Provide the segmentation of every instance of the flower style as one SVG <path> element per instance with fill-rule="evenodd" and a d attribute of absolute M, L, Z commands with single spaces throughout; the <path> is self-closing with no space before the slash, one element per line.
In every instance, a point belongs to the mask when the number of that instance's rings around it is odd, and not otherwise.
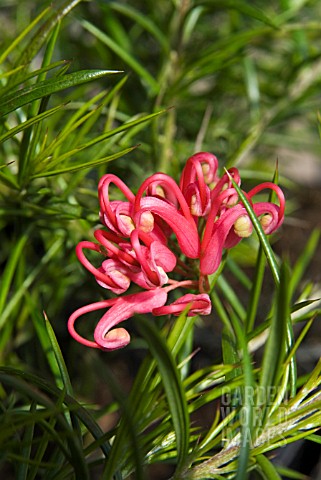
<path fill-rule="evenodd" d="M 250 218 L 235 189 L 232 180 L 240 186 L 241 180 L 238 170 L 232 167 L 219 178 L 217 157 L 207 152 L 200 152 L 189 158 L 182 172 L 179 184 L 165 173 L 157 173 L 144 180 L 135 195 L 116 175 L 107 174 L 102 177 L 98 186 L 99 210 L 100 220 L 104 227 L 94 232 L 95 241 L 81 241 L 76 248 L 76 255 L 83 266 L 93 275 L 100 286 L 112 292 L 115 297 L 82 307 L 75 311 L 68 320 L 68 329 L 74 339 L 86 346 L 106 350 L 114 350 L 126 346 L 130 341 L 129 333 L 122 327 L 115 327 L 135 314 L 178 315 L 185 310 L 189 316 L 211 314 L 208 276 L 214 273 L 219 267 L 224 249 L 229 249 L 251 234 L 253 229 Z M 277 230 L 283 222 L 285 202 L 282 190 L 274 183 L 265 182 L 245 193 L 266 234 L 270 234 Z M 78 318 L 90 312 L 102 309 L 106 310 L 95 327 L 93 340 L 88 340 L 77 333 L 75 323 Z M 254 197 L 264 189 L 273 190 L 278 198 L 278 204 L 267 202 L 254 202 Z M 169 293 L 178 288 L 190 291 L 166 306 Z M 95 266 L 86 257 L 87 250 L 96 252 L 102 259 L 99 266 Z M 110 184 L 119 189 L 125 200 L 110 200 Z M 136 284 L 141 290 L 137 293 L 125 294 L 132 284 Z"/>

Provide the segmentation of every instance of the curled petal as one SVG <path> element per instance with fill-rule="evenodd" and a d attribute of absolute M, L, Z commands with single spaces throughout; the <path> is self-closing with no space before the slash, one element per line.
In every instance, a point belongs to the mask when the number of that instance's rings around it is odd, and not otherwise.
<path fill-rule="evenodd" d="M 265 182 L 261 184 L 260 184 L 255 187 L 249 192 L 248 193 L 248 197 L 251 198 L 261 191 L 265 189 L 269 189 L 274 191 L 277 195 L 279 201 L 278 214 L 278 221 L 277 225 L 275 229 L 279 227 L 283 223 L 285 210 L 285 199 L 284 194 L 280 187 L 277 185 L 271 182 Z"/>
<path fill-rule="evenodd" d="M 159 307 L 165 304 L 167 299 L 167 292 L 163 289 L 160 288 L 148 291 L 107 300 L 87 305 L 78 309 L 69 317 L 68 324 L 68 330 L 71 336 L 77 341 L 83 345 L 93 348 L 98 348 L 104 350 L 113 350 L 125 347 L 130 341 L 130 334 L 123 328 L 119 328 L 113 329 L 113 327 L 137 313 L 142 314 L 151 312 L 155 308 Z M 75 329 L 75 323 L 78 318 L 90 312 L 108 308 L 108 310 L 100 319 L 94 331 L 94 341 L 88 340 L 77 333 Z"/>
<path fill-rule="evenodd" d="M 172 251 L 167 247 L 163 244 L 157 241 L 151 243 L 149 252 L 151 264 L 158 265 L 166 272 L 171 272 L 175 268 L 176 264 L 176 257 Z"/>
<path fill-rule="evenodd" d="M 109 203 L 109 215 L 106 214 L 106 211 L 100 213 L 101 221 L 104 225 L 117 234 L 125 237 L 129 237 L 131 232 L 135 227 L 133 220 L 131 216 L 132 211 L 132 207 L 130 203 L 121 201 L 113 201 Z"/>
<path fill-rule="evenodd" d="M 209 240 L 207 239 L 206 243 L 201 246 L 200 266 L 200 270 L 203 275 L 209 275 L 215 272 L 219 266 L 222 258 L 223 248 L 229 248 L 226 244 L 226 240 L 230 232 L 238 218 L 244 215 L 247 215 L 246 209 L 242 206 L 238 204 L 230 209 L 225 211 L 219 219 L 214 224 L 212 234 Z M 234 232 L 235 241 L 234 245 L 240 241 L 242 237 L 238 237 Z"/>
<path fill-rule="evenodd" d="M 280 207 L 272 203 L 268 202 L 260 202 L 253 205 L 253 209 L 256 215 L 260 217 L 260 222 L 262 226 L 265 233 L 270 234 L 274 232 L 282 223 L 284 218 L 280 212 Z"/>
<path fill-rule="evenodd" d="M 85 249 L 95 251 L 101 254 L 100 246 L 92 242 L 87 241 L 83 241 L 78 243 L 76 247 L 76 254 L 79 260 L 86 269 L 95 276 L 96 280 L 100 282 L 106 286 L 104 287 L 112 290 L 117 289 L 118 285 L 114 282 L 110 276 L 105 274 L 104 271 L 93 266 L 86 257 L 83 251 Z"/>
<path fill-rule="evenodd" d="M 116 216 L 115 212 L 109 199 L 109 187 L 111 183 L 114 183 L 121 191 L 128 200 L 130 204 L 134 204 L 135 196 L 122 180 L 115 175 L 111 174 L 105 174 L 100 180 L 98 186 L 98 194 L 100 206 L 100 210 L 102 218 L 106 221 L 110 222 L 114 227 L 114 229 L 118 229 Z"/>
<path fill-rule="evenodd" d="M 98 242 L 106 249 L 106 253 L 111 257 L 114 257 L 121 261 L 122 263 L 135 266 L 139 265 L 133 254 L 129 253 L 132 249 L 130 242 L 119 242 L 120 238 L 115 237 L 112 233 L 99 229 L 94 232 L 94 235 Z M 115 242 L 118 241 L 118 243 Z"/>
<path fill-rule="evenodd" d="M 233 167 L 226 172 L 224 174 L 221 178 L 216 184 L 214 188 L 212 189 L 211 196 L 212 201 L 214 201 L 215 197 L 221 193 L 224 190 L 228 188 L 233 188 L 235 193 L 235 190 L 233 186 L 231 178 L 233 178 L 234 181 L 239 187 L 241 183 L 241 180 L 239 172 L 237 168 Z"/>
<path fill-rule="evenodd" d="M 134 221 L 136 226 L 141 232 L 148 233 L 151 240 L 155 240 L 159 241 L 164 244 L 167 244 L 168 238 L 172 232 L 168 225 L 159 217 L 155 217 L 152 212 L 146 209 L 142 209 L 135 213 L 134 217 Z M 152 216 L 153 220 L 150 220 Z M 151 229 L 152 225 L 154 227 Z M 164 202 L 167 204 L 167 201 Z M 145 199 L 144 197 L 143 203 Z"/>
<path fill-rule="evenodd" d="M 140 243 L 140 236 L 146 237 L 146 234 L 138 230 L 134 230 L 131 235 L 131 240 L 133 248 L 134 248 L 137 260 L 140 262 L 142 270 L 146 277 L 146 282 L 152 287 L 156 287 L 161 286 L 167 283 L 168 278 L 165 272 L 171 271 L 175 268 L 176 262 L 176 258 L 169 248 L 157 241 L 153 241 L 146 247 Z"/>
<path fill-rule="evenodd" d="M 165 187 L 170 190 L 172 195 L 174 195 L 177 201 L 177 204 L 180 208 L 185 218 L 192 222 L 193 220 L 189 207 L 184 197 L 182 192 L 176 182 L 169 176 L 165 174 L 161 173 L 156 173 L 150 177 L 145 180 L 140 187 L 136 195 L 135 202 L 135 212 L 137 212 L 141 209 L 143 197 L 144 192 L 148 189 L 151 184 L 157 182 L 161 185 L 167 186 Z M 164 200 L 159 199 L 156 197 L 147 197 L 150 198 L 154 198 L 155 200 L 159 200 L 177 210 L 176 205 L 172 205 L 173 202 L 170 203 Z"/>
<path fill-rule="evenodd" d="M 70 334 L 77 342 L 88 347 L 95 348 L 100 348 L 98 344 L 83 337 L 76 332 L 75 327 L 75 323 L 78 318 L 88 313 L 96 310 L 109 308 L 111 306 L 117 301 L 116 297 L 115 299 L 111 299 L 87 305 L 82 307 L 78 309 L 69 317 L 67 326 Z"/>
<path fill-rule="evenodd" d="M 126 296 L 120 297 L 117 300 L 98 322 L 94 332 L 94 338 L 97 345 L 104 350 L 113 350 L 121 348 L 127 345 L 130 341 L 130 337 L 127 331 L 122 328 L 113 329 L 114 326 L 131 317 L 135 314 L 143 314 L 151 312 L 155 308 L 159 307 L 165 304 L 167 299 L 167 294 L 165 290 L 160 288 L 155 289 Z"/>
<path fill-rule="evenodd" d="M 204 251 L 207 247 L 207 245 L 212 235 L 215 228 L 216 222 L 216 218 L 223 214 L 227 210 L 226 206 L 227 202 L 232 198 L 236 190 L 233 188 L 227 188 L 213 199 L 210 211 L 208 215 L 206 223 L 202 240 L 202 250 Z"/>
<path fill-rule="evenodd" d="M 151 183 L 148 186 L 146 190 L 147 196 L 151 196 L 158 197 L 162 198 L 166 200 L 177 208 L 178 207 L 178 203 L 177 198 L 174 193 L 172 188 L 167 183 L 167 182 L 156 180 Z"/>
<path fill-rule="evenodd" d="M 185 194 L 186 201 L 190 205 L 190 209 L 193 216 L 197 216 L 198 217 L 207 215 L 210 207 L 210 190 L 208 186 L 204 185 L 203 191 L 201 191 L 197 183 L 190 183 L 186 189 Z"/>
<path fill-rule="evenodd" d="M 180 183 L 180 187 L 183 191 L 187 188 L 190 183 L 194 183 L 197 176 L 200 181 L 204 181 L 207 185 L 217 181 L 218 159 L 212 154 L 208 152 L 198 152 L 192 156 L 188 159 L 182 173 Z"/>
<path fill-rule="evenodd" d="M 141 201 L 141 212 L 147 210 L 158 216 L 167 223 L 167 224 L 175 234 L 182 252 L 189 258 L 197 258 L 199 254 L 200 243 L 197 228 L 190 213 L 188 219 L 183 215 L 172 205 L 161 199 L 153 197 L 144 197 Z"/>
<path fill-rule="evenodd" d="M 207 315 L 211 313 L 211 300 L 207 294 L 186 294 L 181 297 L 168 306 L 164 306 L 158 307 L 153 309 L 152 313 L 155 315 L 161 315 L 172 314 L 177 316 L 183 311 L 188 308 L 188 316 L 203 315 Z"/>
<path fill-rule="evenodd" d="M 208 205 L 208 189 L 207 185 L 216 181 L 217 179 L 216 175 L 218 166 L 218 162 L 215 156 L 206 152 L 201 152 L 194 155 L 188 159 L 181 176 L 180 187 L 185 197 L 191 199 L 190 194 L 187 193 L 192 184 L 198 191 L 200 203 L 200 210 L 204 213 Z M 188 202 L 190 204 L 189 199 Z"/>
<path fill-rule="evenodd" d="M 112 288 L 108 285 L 100 280 L 101 279 L 96 279 L 98 283 L 103 287 L 109 289 L 117 294 L 121 294 L 125 292 L 129 287 L 131 282 L 128 273 L 129 268 L 124 266 L 119 260 L 109 259 L 104 261 L 99 269 L 100 272 L 109 277 L 114 284 L 117 285 L 117 288 Z"/>

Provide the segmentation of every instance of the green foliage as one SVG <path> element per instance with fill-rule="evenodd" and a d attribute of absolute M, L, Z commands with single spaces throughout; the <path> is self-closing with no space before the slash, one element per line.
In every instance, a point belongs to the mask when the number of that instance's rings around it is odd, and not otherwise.
<path fill-rule="evenodd" d="M 294 260 L 283 255 L 282 233 L 270 244 L 241 189 L 239 193 L 257 233 L 225 257 L 219 270 L 211 279 L 213 312 L 210 323 L 203 318 L 135 318 L 132 327 L 135 338 L 126 350 L 115 353 L 90 352 L 67 337 L 66 321 L 73 308 L 97 298 L 97 285 L 86 277 L 75 259 L 74 248 L 98 224 L 97 184 L 101 175 L 112 170 L 134 188 L 149 174 L 162 169 L 177 178 L 186 159 L 198 149 L 216 153 L 224 169 L 237 164 L 246 183 L 271 178 L 277 156 L 281 173 L 279 183 L 288 189 L 288 218 L 296 207 L 296 194 L 303 188 L 285 178 L 286 156 L 320 154 L 316 134 L 320 81 L 320 4 L 315 1 L 252 2 L 211 0 L 163 2 L 116 2 L 71 0 L 57 4 L 12 1 L 0 9 L 0 19 L 3 26 L 0 58 L 0 215 L 1 248 L 0 307 L 0 472 L 5 478 L 32 479 L 150 478 L 153 465 L 167 466 L 163 478 L 188 479 L 245 479 L 251 473 L 261 478 L 303 477 L 274 461 L 273 456 L 283 446 L 304 438 L 319 444 L 321 362 L 303 369 L 298 355 L 320 313 L 320 301 L 309 269 L 317 255 L 320 231 L 315 228 Z"/>

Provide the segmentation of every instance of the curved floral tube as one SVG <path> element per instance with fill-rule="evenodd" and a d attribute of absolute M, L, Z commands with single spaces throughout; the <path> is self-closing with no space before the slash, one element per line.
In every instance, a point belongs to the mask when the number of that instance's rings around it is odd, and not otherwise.
<path fill-rule="evenodd" d="M 216 223 L 216 218 L 220 216 L 222 212 L 224 212 L 229 206 L 231 200 L 234 196 L 235 188 L 227 188 L 220 193 L 212 202 L 210 213 L 209 212 L 204 230 L 201 246 L 202 253 L 206 249 L 215 228 Z"/>
<path fill-rule="evenodd" d="M 201 216 L 206 215 L 209 205 L 209 198 L 210 190 L 207 184 L 213 183 L 217 181 L 217 176 L 216 176 L 218 165 L 217 158 L 213 155 L 206 152 L 200 152 L 189 158 L 182 172 L 180 183 L 180 188 L 187 201 L 190 206 L 192 215 Z"/>
<path fill-rule="evenodd" d="M 228 188 L 234 188 L 232 182 L 232 178 L 239 187 L 241 184 L 241 178 L 238 169 L 234 167 L 233 167 L 229 169 L 228 169 L 214 187 L 211 192 L 211 198 L 213 202 L 214 198 L 218 195 L 224 190 Z M 234 189 L 235 193 L 235 194 L 237 198 L 237 194 L 235 190 Z"/>
<path fill-rule="evenodd" d="M 93 242 L 85 241 L 81 241 L 76 247 L 76 254 L 78 259 L 87 270 L 94 275 L 96 279 L 105 285 L 105 288 L 109 288 L 112 290 L 118 288 L 118 285 L 112 279 L 109 275 L 106 275 L 104 271 L 93 266 L 86 257 L 83 251 L 85 249 L 95 251 L 101 253 L 99 245 L 98 245 Z"/>
<path fill-rule="evenodd" d="M 150 185 L 156 182 L 160 185 L 163 185 L 167 187 L 175 197 L 184 217 L 192 223 L 193 219 L 188 205 L 186 201 L 182 192 L 176 182 L 169 176 L 163 173 L 156 173 L 144 181 L 140 187 L 137 193 L 135 201 L 135 212 L 138 212 L 141 208 L 142 204 L 142 200 L 144 199 L 143 195 Z M 153 198 L 157 201 L 157 197 L 148 197 Z M 164 202 L 166 200 L 161 200 Z M 171 204 L 168 205 L 172 206 Z M 174 209 L 177 210 L 177 208 Z"/>
<path fill-rule="evenodd" d="M 180 315 L 184 310 L 189 309 L 187 315 L 188 316 L 203 315 L 207 315 L 211 313 L 211 301 L 208 294 L 185 294 L 170 305 L 158 307 L 153 309 L 153 314 L 158 316 L 163 315 L 172 314 L 176 316 Z"/>
<path fill-rule="evenodd" d="M 209 275 L 214 273 L 219 268 L 226 239 L 230 231 L 237 219 L 244 215 L 247 215 L 246 208 L 240 205 L 236 205 L 229 210 L 225 211 L 215 223 L 212 235 L 205 248 L 202 249 L 200 259 L 200 270 L 203 275 Z M 238 237 L 238 241 L 240 241 L 242 237 Z"/>
<path fill-rule="evenodd" d="M 99 348 L 103 350 L 114 350 L 125 347 L 130 341 L 130 334 L 123 328 L 112 328 L 120 323 L 130 318 L 135 314 L 151 313 L 153 309 L 165 305 L 167 298 L 167 293 L 165 289 L 157 288 L 151 290 L 116 298 L 88 305 L 77 310 L 71 315 L 68 321 L 68 330 L 72 337 L 80 343 L 86 346 L 94 348 Z M 78 318 L 90 312 L 108 308 L 107 312 L 100 319 L 94 331 L 94 341 L 88 340 L 78 334 L 75 329 L 75 323 Z"/>
<path fill-rule="evenodd" d="M 100 302 L 96 302 L 82 307 L 73 312 L 71 316 L 69 317 L 67 326 L 70 334 L 77 342 L 85 346 L 93 348 L 100 348 L 100 346 L 95 342 L 87 339 L 78 334 L 75 328 L 75 323 L 78 318 L 86 314 L 97 310 L 109 308 L 118 301 L 118 297 L 113 299 L 105 300 Z"/>
<path fill-rule="evenodd" d="M 269 189 L 274 191 L 277 195 L 279 201 L 278 214 L 278 221 L 276 225 L 275 226 L 273 231 L 278 228 L 282 225 L 284 219 L 285 207 L 285 199 L 284 194 L 280 187 L 277 185 L 271 182 L 265 182 L 263 183 L 258 185 L 248 192 L 247 194 L 250 199 L 256 195 L 258 193 L 265 189 Z M 266 231 L 266 233 L 271 233 L 272 229 L 271 231 Z M 259 214 L 256 211 L 257 215 Z M 260 204 L 255 204 L 258 205 Z M 271 204 L 274 205 L 276 204 Z"/>
<path fill-rule="evenodd" d="M 116 286 L 111 288 L 109 284 L 107 284 L 96 277 L 97 283 L 104 288 L 109 289 L 118 295 L 124 293 L 130 287 L 131 280 L 128 267 L 126 268 L 121 262 L 116 259 L 111 259 L 111 258 L 102 262 L 101 266 L 98 270 L 109 278 Z"/>
<path fill-rule="evenodd" d="M 104 225 L 116 234 L 129 238 L 131 231 L 136 227 L 132 218 L 132 213 L 133 209 L 131 204 L 129 202 L 119 201 L 113 201 L 109 202 L 108 209 L 108 215 L 106 209 L 102 214 L 101 210 L 101 220 Z"/>
<path fill-rule="evenodd" d="M 94 235 L 98 242 L 106 249 L 106 253 L 111 257 L 115 257 L 122 261 L 122 263 L 135 266 L 138 266 L 139 264 L 135 258 L 134 255 L 129 253 L 132 249 L 131 243 L 125 242 L 120 243 L 120 238 L 117 244 L 112 236 L 110 236 L 110 232 L 107 232 L 99 229 L 94 232 Z M 128 247 L 127 251 L 125 248 L 126 244 Z"/>
<path fill-rule="evenodd" d="M 120 178 L 115 175 L 111 174 L 105 174 L 100 180 L 98 186 L 98 194 L 100 206 L 100 214 L 102 218 L 110 224 L 113 225 L 113 228 L 116 232 L 118 227 L 117 222 L 116 215 L 109 199 L 109 187 L 110 183 L 114 183 L 121 191 L 128 200 L 129 204 L 133 204 L 135 200 L 135 196 L 122 180 L 118 179 Z"/>
<path fill-rule="evenodd" d="M 148 210 L 157 215 L 163 220 L 165 221 L 175 234 L 181 251 L 189 258 L 197 258 L 199 254 L 200 244 L 199 236 L 196 225 L 190 214 L 191 221 L 179 212 L 174 206 L 159 198 L 151 197 L 144 197 L 141 201 L 140 211 L 142 212 Z"/>
<path fill-rule="evenodd" d="M 208 152 L 198 152 L 190 157 L 187 161 L 182 173 L 180 181 L 180 188 L 184 194 L 184 192 L 188 186 L 190 184 L 195 182 L 197 177 L 199 182 L 203 182 L 208 185 L 211 184 L 216 183 L 218 179 L 217 173 L 218 167 L 218 161 L 215 155 Z"/>
<path fill-rule="evenodd" d="M 161 286 L 167 283 L 168 278 L 165 272 L 170 272 L 175 268 L 176 262 L 176 257 L 165 245 L 158 241 L 153 241 L 147 246 L 142 245 L 140 242 L 140 230 L 134 230 L 131 235 L 131 243 L 135 252 L 137 260 L 139 261 L 147 283 L 149 282 L 152 287 L 156 287 Z"/>

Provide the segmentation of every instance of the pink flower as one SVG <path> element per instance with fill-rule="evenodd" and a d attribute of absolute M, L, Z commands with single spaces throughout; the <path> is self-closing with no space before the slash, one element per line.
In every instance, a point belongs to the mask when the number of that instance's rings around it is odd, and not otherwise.
<path fill-rule="evenodd" d="M 166 291 L 160 288 L 155 289 L 139 293 L 107 300 L 88 305 L 77 310 L 71 315 L 68 321 L 68 329 L 73 338 L 85 346 L 107 350 L 113 350 L 121 348 L 127 345 L 130 341 L 130 336 L 124 328 L 112 328 L 135 314 L 142 314 L 151 312 L 155 308 L 164 305 L 167 299 L 167 295 Z M 102 316 L 94 330 L 94 341 L 87 340 L 77 333 L 74 326 L 76 320 L 81 316 L 93 311 L 101 309 L 108 309 L 106 313 Z"/>
<path fill-rule="evenodd" d="M 188 316 L 194 316 L 199 314 L 206 315 L 211 314 L 211 302 L 209 296 L 206 294 L 186 294 L 181 297 L 170 305 L 165 306 L 155 307 L 152 312 L 155 315 L 163 315 L 167 314 L 180 315 L 184 310 L 188 308 Z"/>
<path fill-rule="evenodd" d="M 221 193 L 213 203 L 213 207 L 206 226 L 201 247 L 200 262 L 200 270 L 203 275 L 208 275 L 214 273 L 219 266 L 224 248 L 232 248 L 244 238 L 250 236 L 253 230 L 252 224 L 245 208 L 242 204 L 238 203 L 228 208 L 218 208 L 218 204 L 222 205 L 222 201 L 224 197 L 229 196 L 232 189 L 228 188 Z M 270 189 L 274 190 L 278 197 L 280 206 L 269 202 L 260 202 L 252 205 L 254 212 L 259 218 L 265 234 L 271 234 L 282 224 L 284 217 L 285 198 L 282 191 L 277 185 L 267 182 L 252 189 L 247 195 L 250 200 L 263 189 Z"/>
<path fill-rule="evenodd" d="M 94 348 L 99 348 L 103 350 L 114 350 L 125 347 L 130 341 L 130 336 L 124 328 L 112 328 L 136 314 L 152 313 L 156 315 L 162 315 L 170 313 L 177 315 L 189 306 L 191 306 L 190 315 L 193 315 L 202 313 L 206 314 L 210 313 L 211 302 L 208 295 L 186 295 L 169 306 L 163 307 L 167 300 L 167 293 L 170 288 L 159 288 L 125 296 L 94 303 L 78 309 L 71 315 L 68 321 L 68 329 L 73 338 L 83 345 Z M 75 329 L 75 321 L 81 316 L 100 309 L 108 309 L 106 313 L 102 316 L 94 330 L 94 341 L 88 340 L 77 333 Z"/>
<path fill-rule="evenodd" d="M 76 247 L 77 257 L 84 267 L 93 274 L 99 285 L 117 296 L 103 301 L 88 305 L 77 310 L 70 316 L 68 323 L 69 332 L 76 340 L 86 346 L 106 350 L 112 350 L 124 347 L 131 340 L 128 332 L 117 325 L 137 313 L 157 315 L 178 315 L 186 310 L 188 315 L 208 315 L 211 311 L 211 301 L 208 293 L 210 288 L 208 276 L 218 270 L 224 249 L 229 249 L 252 234 L 253 229 L 251 221 L 234 188 L 230 177 L 240 186 L 241 180 L 238 169 L 232 168 L 220 178 L 218 174 L 218 162 L 215 156 L 206 152 L 200 152 L 189 158 L 183 170 L 179 184 L 165 173 L 157 173 L 144 180 L 136 195 L 114 174 L 104 175 L 97 186 L 100 208 L 100 219 L 105 228 L 96 230 L 94 234 L 96 242 L 82 241 Z M 285 201 L 283 193 L 278 186 L 268 181 L 255 187 L 246 194 L 266 234 L 276 231 L 283 222 Z M 74 321 L 87 313 L 102 309 L 107 309 L 94 328 L 94 340 L 88 340 L 77 333 Z M 264 189 L 274 190 L 278 198 L 278 205 L 270 202 L 254 202 L 254 197 Z M 179 288 L 189 289 L 188 293 L 166 305 L 169 292 Z M 110 184 L 119 189 L 123 196 L 124 200 L 110 200 Z M 85 254 L 88 250 L 96 253 L 97 266 L 90 262 Z M 123 295 L 133 283 L 141 290 L 137 293 Z"/>
<path fill-rule="evenodd" d="M 184 169 L 183 170 L 180 181 L 180 188 L 190 208 L 192 214 L 198 217 L 206 215 L 210 207 L 210 187 L 214 187 L 218 180 L 217 172 L 218 166 L 217 158 L 213 155 L 207 152 L 200 152 L 189 158 Z"/>

